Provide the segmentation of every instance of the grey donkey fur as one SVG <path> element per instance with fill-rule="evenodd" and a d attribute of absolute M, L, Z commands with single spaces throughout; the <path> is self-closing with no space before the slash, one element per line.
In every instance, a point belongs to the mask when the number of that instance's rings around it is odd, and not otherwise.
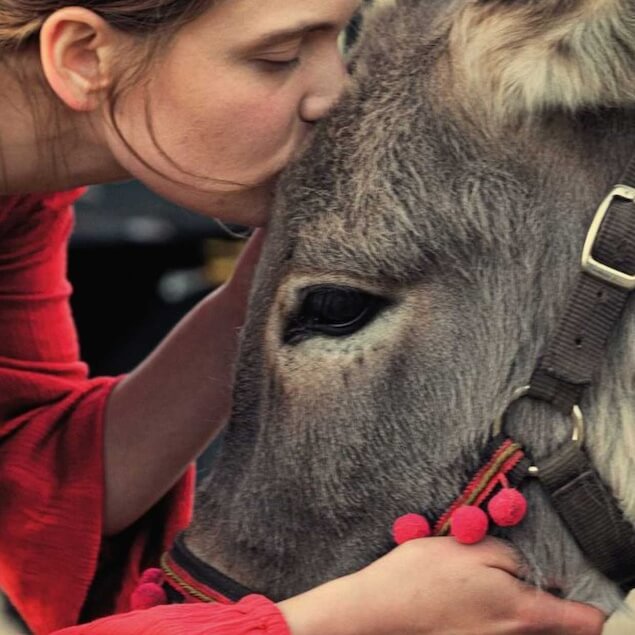
<path fill-rule="evenodd" d="M 576 100 L 552 95 L 513 106 L 489 98 L 487 82 L 474 85 L 465 69 L 464 51 L 486 20 L 465 31 L 465 11 L 487 10 L 489 17 L 530 6 L 531 23 L 518 22 L 539 37 L 561 18 L 564 38 L 569 14 L 553 10 L 558 3 L 584 19 L 585 7 L 601 4 L 631 14 L 635 2 L 435 2 L 400 1 L 372 18 L 352 59 L 353 85 L 327 122 L 320 126 L 310 149 L 285 175 L 253 297 L 238 369 L 234 411 L 215 467 L 198 492 L 195 519 L 186 539 L 193 551 L 251 588 L 280 599 L 365 566 L 391 548 L 390 527 L 396 517 L 412 510 L 437 519 L 477 469 L 479 456 L 490 437 L 493 418 L 504 410 L 515 388 L 526 384 L 562 313 L 578 272 L 582 244 L 594 211 L 635 150 L 635 116 L 630 104 L 616 106 L 615 94 L 575 108 Z M 597 469 L 619 498 L 628 517 L 635 520 L 635 307 L 632 300 L 610 345 L 597 382 L 581 403 L 587 422 L 587 448 Z M 526 488 L 531 510 L 522 525 L 505 533 L 530 563 L 532 581 L 611 611 L 621 599 L 614 585 L 590 568 L 535 482 Z M 281 336 L 306 287 L 323 283 L 345 284 L 389 299 L 390 304 L 362 330 L 343 338 L 317 335 L 286 344 Z M 569 439 L 570 422 L 550 407 L 526 399 L 513 409 L 507 430 L 538 460 Z M 630 55 L 613 28 L 606 28 L 604 48 L 619 47 L 620 56 Z M 604 55 L 603 78 L 622 71 Z M 574 48 L 563 46 L 568 63 L 576 64 Z M 507 50 L 507 62 L 517 64 L 519 51 Z M 551 91 L 533 83 L 532 94 Z M 498 63 L 505 65 L 505 55 L 497 49 Z"/>

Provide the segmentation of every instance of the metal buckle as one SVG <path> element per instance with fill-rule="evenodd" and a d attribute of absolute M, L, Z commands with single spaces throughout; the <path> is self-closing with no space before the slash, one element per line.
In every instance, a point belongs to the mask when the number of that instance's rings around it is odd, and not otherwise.
<path fill-rule="evenodd" d="M 571 442 L 579 448 L 584 444 L 585 428 L 584 417 L 579 405 L 574 405 L 570 414 L 572 426 Z M 505 415 L 512 404 L 528 395 L 531 388 L 530 386 L 524 386 L 515 390 L 510 401 L 502 414 L 496 418 L 493 424 L 493 435 L 496 436 L 502 433 L 505 421 Z M 529 475 L 533 477 L 538 477 L 540 469 L 537 466 L 533 465 L 528 468 Z"/>
<path fill-rule="evenodd" d="M 630 275 L 599 262 L 591 255 L 602 223 L 607 214 L 614 199 L 619 197 L 635 203 L 635 188 L 623 185 L 616 185 L 599 207 L 588 233 L 582 253 L 582 267 L 583 271 L 608 283 L 629 291 L 635 289 L 635 275 Z M 633 211 L 635 214 L 635 205 Z"/>

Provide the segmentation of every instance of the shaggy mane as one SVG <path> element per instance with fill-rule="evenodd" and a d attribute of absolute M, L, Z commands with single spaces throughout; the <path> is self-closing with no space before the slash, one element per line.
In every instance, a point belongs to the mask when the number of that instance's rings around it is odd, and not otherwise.
<path fill-rule="evenodd" d="M 627 106 L 635 104 L 635 8 L 630 0 L 546 0 L 538 2 L 521 2 L 517 0 L 472 0 L 459 9 L 452 26 L 450 38 L 453 57 L 462 69 L 470 92 L 479 91 L 496 114 L 524 116 L 552 109 L 576 110 L 604 106 Z"/>

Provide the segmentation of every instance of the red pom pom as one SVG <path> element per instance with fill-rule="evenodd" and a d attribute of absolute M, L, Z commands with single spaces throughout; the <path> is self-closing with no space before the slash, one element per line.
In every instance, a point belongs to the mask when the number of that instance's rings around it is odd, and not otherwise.
<path fill-rule="evenodd" d="M 487 533 L 489 523 L 488 518 L 484 511 L 475 506 L 462 506 L 455 511 L 451 518 L 451 534 L 459 543 L 466 544 L 474 544 L 479 542 L 484 539 Z"/>
<path fill-rule="evenodd" d="M 498 526 L 505 527 L 510 527 L 518 525 L 526 515 L 527 509 L 527 502 L 525 496 L 518 490 L 511 488 L 504 488 L 492 498 L 488 505 L 488 511 L 491 518 Z"/>
<path fill-rule="evenodd" d="M 157 568 L 149 568 L 142 573 L 140 580 L 140 584 L 148 583 L 161 584 L 163 583 L 164 579 L 162 570 Z"/>
<path fill-rule="evenodd" d="M 394 522 L 392 531 L 394 540 L 396 544 L 400 545 L 411 540 L 429 537 L 431 534 L 431 529 L 427 519 L 420 515 L 411 513 L 400 517 Z"/>
<path fill-rule="evenodd" d="M 167 596 L 164 590 L 160 585 L 153 583 L 143 583 L 138 586 L 133 593 L 131 599 L 131 610 L 143 610 L 168 603 L 167 602 Z"/>

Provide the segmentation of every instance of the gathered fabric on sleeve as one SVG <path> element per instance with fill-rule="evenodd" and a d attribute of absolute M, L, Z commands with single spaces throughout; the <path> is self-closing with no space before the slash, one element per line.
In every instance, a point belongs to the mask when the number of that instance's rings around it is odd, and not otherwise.
<path fill-rule="evenodd" d="M 0 586 L 36 635 L 41 635 L 112 610 L 128 610 L 127 599 L 142 570 L 157 559 L 160 553 L 189 522 L 193 484 L 192 470 L 155 508 L 122 535 L 105 541 L 102 537 L 104 498 L 104 418 L 109 396 L 119 378 L 89 378 L 87 366 L 80 361 L 79 348 L 69 301 L 71 288 L 66 276 L 68 241 L 73 222 L 72 204 L 82 191 L 58 194 L 0 197 Z"/>
<path fill-rule="evenodd" d="M 291 635 L 282 613 L 274 603 L 261 595 L 250 595 L 233 605 L 187 604 L 162 606 L 115 616 L 57 632 L 53 635 Z"/>

